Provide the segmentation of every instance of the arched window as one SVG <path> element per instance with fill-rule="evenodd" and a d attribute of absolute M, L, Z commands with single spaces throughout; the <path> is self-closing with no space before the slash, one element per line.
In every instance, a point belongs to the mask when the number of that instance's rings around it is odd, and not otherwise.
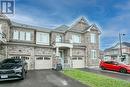
<path fill-rule="evenodd" d="M 56 38 L 56 42 L 62 42 L 62 36 L 61 35 L 57 35 Z"/>

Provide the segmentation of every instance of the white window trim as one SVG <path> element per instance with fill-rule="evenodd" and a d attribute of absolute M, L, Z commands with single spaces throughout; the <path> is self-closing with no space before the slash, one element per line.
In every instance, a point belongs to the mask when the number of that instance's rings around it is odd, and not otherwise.
<path fill-rule="evenodd" d="M 73 34 L 72 37 L 72 43 L 81 43 L 81 35 L 79 34 Z"/>
<path fill-rule="evenodd" d="M 14 30 L 13 33 L 13 39 L 18 40 L 19 38 L 19 31 L 18 30 Z"/>
<path fill-rule="evenodd" d="M 97 57 L 97 51 L 95 50 L 91 50 L 91 57 L 92 59 L 96 59 Z"/>
<path fill-rule="evenodd" d="M 17 30 L 13 30 L 13 38 L 14 40 L 27 41 L 31 41 L 31 32 L 21 31 Z"/>
<path fill-rule="evenodd" d="M 36 44 L 49 45 L 49 41 L 50 41 L 49 37 L 49 33 L 40 32 L 36 32 Z M 41 37 L 45 37 L 46 35 L 46 41 Z M 40 35 L 41 35 L 41 36 L 40 37 Z"/>
<path fill-rule="evenodd" d="M 26 41 L 25 40 L 25 32 L 24 31 L 20 31 L 20 40 Z"/>
<path fill-rule="evenodd" d="M 62 42 L 63 40 L 62 36 L 61 35 L 57 35 L 56 38 L 56 42 Z"/>
<path fill-rule="evenodd" d="M 25 36 L 26 41 L 31 41 L 31 32 L 25 32 L 26 36 L 26 38 Z"/>
<path fill-rule="evenodd" d="M 91 39 L 91 43 L 96 43 L 96 34 L 92 33 L 90 35 Z"/>

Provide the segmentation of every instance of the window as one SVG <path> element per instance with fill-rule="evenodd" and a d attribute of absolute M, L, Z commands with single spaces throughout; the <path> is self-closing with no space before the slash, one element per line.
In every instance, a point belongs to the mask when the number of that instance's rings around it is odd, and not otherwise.
<path fill-rule="evenodd" d="M 97 58 L 97 55 L 96 50 L 91 50 L 91 58 L 93 58 L 93 59 Z"/>
<path fill-rule="evenodd" d="M 44 60 L 50 60 L 50 58 L 48 57 L 44 57 Z"/>
<path fill-rule="evenodd" d="M 61 35 L 57 35 L 56 38 L 56 42 L 62 42 L 62 36 Z"/>
<path fill-rule="evenodd" d="M 47 33 L 37 32 L 36 39 L 36 43 L 39 44 L 49 45 L 49 33 Z"/>
<path fill-rule="evenodd" d="M 31 33 L 30 32 L 26 32 L 26 39 L 27 41 L 31 41 Z"/>
<path fill-rule="evenodd" d="M 39 57 L 37 58 L 35 59 L 37 60 L 43 60 L 43 57 Z"/>
<path fill-rule="evenodd" d="M 82 60 L 82 58 L 80 57 L 78 57 L 78 60 Z"/>
<path fill-rule="evenodd" d="M 25 32 L 21 31 L 20 32 L 20 40 L 25 40 Z"/>
<path fill-rule="evenodd" d="M 91 43 L 96 43 L 96 34 L 91 34 Z"/>
<path fill-rule="evenodd" d="M 13 32 L 13 39 L 18 40 L 32 41 L 31 40 L 31 32 L 27 32 L 15 30 Z"/>
<path fill-rule="evenodd" d="M 72 42 L 75 43 L 81 43 L 81 36 L 79 35 L 72 35 Z"/>
<path fill-rule="evenodd" d="M 13 35 L 13 39 L 14 39 L 18 40 L 19 36 L 19 32 L 16 30 L 14 30 Z"/>
<path fill-rule="evenodd" d="M 104 63 L 111 64 L 112 64 L 112 61 L 107 61 Z"/>
<path fill-rule="evenodd" d="M 75 57 L 73 57 L 72 60 L 77 60 L 77 58 Z"/>

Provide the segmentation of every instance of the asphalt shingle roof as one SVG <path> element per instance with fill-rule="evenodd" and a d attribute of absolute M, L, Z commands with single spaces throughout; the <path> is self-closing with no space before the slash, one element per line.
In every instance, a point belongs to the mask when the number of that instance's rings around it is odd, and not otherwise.
<path fill-rule="evenodd" d="M 130 47 L 130 43 L 128 42 L 122 42 L 122 45 L 124 45 L 128 47 Z M 116 45 L 106 49 L 104 51 L 114 50 L 114 47 L 118 44 L 120 43 L 117 43 Z"/>
<path fill-rule="evenodd" d="M 29 25 L 19 23 L 12 21 L 11 22 L 12 26 L 21 27 L 27 28 L 30 29 L 35 29 L 41 31 L 45 31 L 50 32 L 52 29 L 42 27 Z"/>

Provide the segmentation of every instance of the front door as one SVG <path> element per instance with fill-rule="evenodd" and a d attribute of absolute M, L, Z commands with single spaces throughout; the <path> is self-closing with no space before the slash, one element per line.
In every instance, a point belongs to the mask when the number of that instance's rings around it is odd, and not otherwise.
<path fill-rule="evenodd" d="M 59 52 L 59 56 L 60 64 L 61 62 L 63 69 L 64 67 L 64 50 L 60 50 Z"/>

